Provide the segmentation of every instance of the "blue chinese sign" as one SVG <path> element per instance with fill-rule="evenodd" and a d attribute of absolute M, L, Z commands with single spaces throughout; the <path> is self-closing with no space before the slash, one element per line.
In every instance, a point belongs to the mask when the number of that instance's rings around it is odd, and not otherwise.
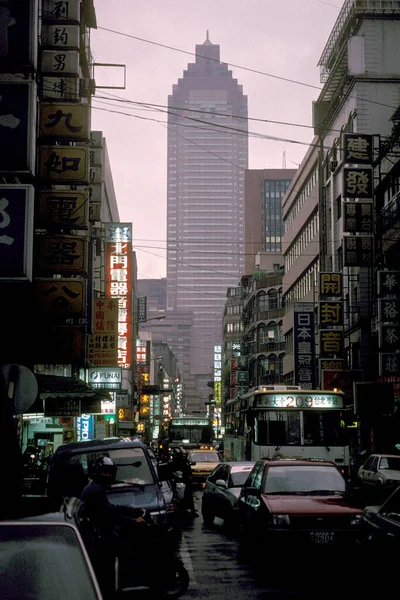
<path fill-rule="evenodd" d="M 77 441 L 85 441 L 89 440 L 94 439 L 94 415 L 89 415 L 83 414 L 79 417 L 76 417 Z"/>
<path fill-rule="evenodd" d="M 0 185 L 0 279 L 11 279 L 16 278 L 31 279 L 32 275 L 33 220 L 33 205 L 34 191 L 32 185 L 13 185 Z"/>
<path fill-rule="evenodd" d="M 31 84 L 27 83 L 6 83 L 0 82 L 0 172 L 14 173 L 19 172 L 34 172 L 34 158 L 33 141 L 35 137 L 35 121 L 33 115 L 33 110 Z"/>
<path fill-rule="evenodd" d="M 314 307 L 312 303 L 295 303 L 294 314 L 294 359 L 295 385 L 299 385 L 305 389 L 316 389 L 316 383 L 315 348 L 315 318 Z"/>

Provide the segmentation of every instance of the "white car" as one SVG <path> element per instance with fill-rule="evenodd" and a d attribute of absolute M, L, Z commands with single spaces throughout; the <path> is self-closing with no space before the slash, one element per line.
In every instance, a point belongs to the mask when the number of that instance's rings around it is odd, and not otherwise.
<path fill-rule="evenodd" d="M 358 478 L 361 484 L 367 488 L 393 489 L 400 485 L 400 455 L 382 454 L 372 454 L 360 468 L 358 472 Z"/>
<path fill-rule="evenodd" d="M 238 523 L 238 500 L 241 489 L 244 484 L 254 465 L 254 462 L 224 462 L 217 466 L 207 478 L 204 491 L 202 497 L 202 505 L 201 510 L 205 526 L 209 526 L 213 523 L 215 516 L 224 520 L 224 525 L 233 529 Z"/>

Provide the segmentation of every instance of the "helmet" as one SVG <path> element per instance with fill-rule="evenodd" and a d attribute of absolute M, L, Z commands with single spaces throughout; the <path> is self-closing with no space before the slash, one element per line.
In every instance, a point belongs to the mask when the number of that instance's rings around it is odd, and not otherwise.
<path fill-rule="evenodd" d="M 180 448 L 180 452 L 182 457 L 185 458 L 187 458 L 188 454 L 187 450 L 183 448 Z"/>
<path fill-rule="evenodd" d="M 172 453 L 173 457 L 176 458 L 180 457 L 181 455 L 181 449 L 177 447 L 175 448 L 173 448 Z"/>
<path fill-rule="evenodd" d="M 107 456 L 101 456 L 95 460 L 92 466 L 92 478 L 96 481 L 108 485 L 112 485 L 114 482 L 117 469 L 112 460 Z"/>

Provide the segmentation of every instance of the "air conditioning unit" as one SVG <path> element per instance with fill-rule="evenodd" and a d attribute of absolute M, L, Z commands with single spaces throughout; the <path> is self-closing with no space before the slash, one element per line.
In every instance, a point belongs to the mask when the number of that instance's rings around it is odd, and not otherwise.
<path fill-rule="evenodd" d="M 330 171 L 333 172 L 337 169 L 338 165 L 338 161 L 334 160 L 331 160 L 329 164 Z"/>

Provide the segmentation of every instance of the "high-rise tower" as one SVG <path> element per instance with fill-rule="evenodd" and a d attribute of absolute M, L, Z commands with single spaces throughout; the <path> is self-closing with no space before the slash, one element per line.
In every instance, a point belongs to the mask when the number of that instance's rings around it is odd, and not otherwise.
<path fill-rule="evenodd" d="M 209 392 L 206 385 L 211 378 L 214 345 L 221 342 L 221 323 L 227 288 L 238 283 L 244 267 L 243 241 L 244 237 L 244 172 L 248 166 L 247 97 L 226 64 L 220 62 L 220 47 L 211 43 L 207 34 L 207 40 L 201 45 L 196 45 L 196 61 L 188 65 L 168 99 L 168 181 L 167 204 L 167 311 L 177 316 L 176 340 L 172 340 L 174 352 L 178 357 L 186 393 L 187 411 L 201 407 Z M 179 313 L 184 313 L 187 329 L 187 315 L 191 314 L 190 341 L 190 360 L 182 355 L 183 347 L 179 340 Z"/>

